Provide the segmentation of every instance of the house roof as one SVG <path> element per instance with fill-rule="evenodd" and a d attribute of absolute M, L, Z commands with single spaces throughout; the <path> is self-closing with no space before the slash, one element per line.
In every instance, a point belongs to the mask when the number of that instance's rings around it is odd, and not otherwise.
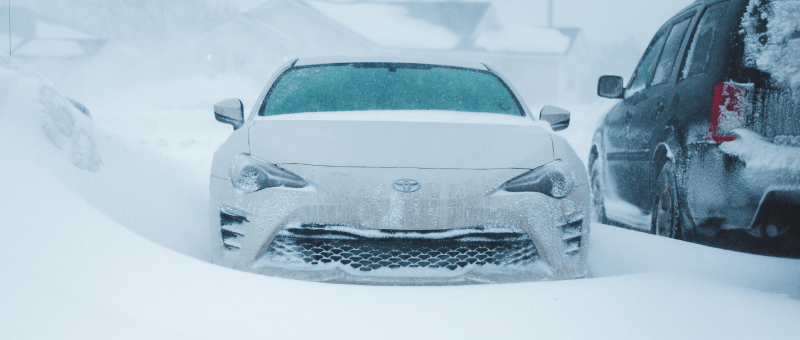
<path fill-rule="evenodd" d="M 242 15 L 265 27 L 269 27 L 272 31 L 279 32 L 293 41 L 293 48 L 302 51 L 306 54 L 310 53 L 314 55 L 344 53 L 360 51 L 364 53 L 373 49 L 377 45 L 360 34 L 335 21 L 328 16 L 315 9 L 306 2 L 294 0 L 272 0 Z"/>
<path fill-rule="evenodd" d="M 469 3 L 447 2 L 423 3 L 386 2 L 378 3 L 329 3 L 318 1 L 305 1 L 313 8 L 334 21 L 363 36 L 375 44 L 386 47 L 402 48 L 445 50 L 463 47 L 469 44 L 470 38 L 489 7 L 489 3 Z"/>
<path fill-rule="evenodd" d="M 281 39 L 305 54 L 318 55 L 346 53 L 354 49 L 367 54 L 376 49 L 384 52 L 412 50 L 425 51 L 459 51 L 547 55 L 563 55 L 569 53 L 580 32 L 579 28 L 552 28 L 500 21 L 491 2 L 398 2 L 329 2 L 322 0 L 271 0 L 231 21 L 248 21 L 267 29 L 274 35 L 281 35 Z"/>
<path fill-rule="evenodd" d="M 520 53 L 543 54 L 563 54 L 569 51 L 574 38 L 557 29 L 536 27 L 519 25 L 505 25 L 500 27 L 476 32 L 474 43 L 475 47 L 482 48 L 492 52 L 505 52 Z"/>
<path fill-rule="evenodd" d="M 95 55 L 107 41 L 69 26 L 60 23 L 39 13 L 23 7 L 11 7 L 11 23 L 12 49 L 11 54 L 16 57 L 43 58 L 89 58 Z M 8 16 L 2 15 L 0 19 L 0 33 L 5 37 L 6 47 L 8 42 L 9 22 Z M 8 7 L 0 7 L 0 13 L 8 13 Z"/>
<path fill-rule="evenodd" d="M 576 28 L 557 28 L 539 27 L 499 22 L 489 2 L 391 2 L 369 3 L 364 2 L 344 3 L 334 3 L 313 0 L 304 2 L 327 17 L 379 46 L 404 49 L 443 50 L 459 49 L 464 50 L 483 50 L 500 53 L 504 52 L 538 54 L 567 54 L 580 30 Z"/>
<path fill-rule="evenodd" d="M 290 37 L 286 36 L 280 32 L 273 29 L 269 26 L 246 16 L 237 16 L 205 33 L 202 37 L 194 39 L 195 42 L 202 42 L 205 37 L 211 36 L 219 34 L 225 35 L 230 34 L 235 34 L 239 38 L 250 36 L 253 36 L 258 39 L 261 39 L 265 36 L 278 40 L 284 43 L 294 43 L 295 41 Z"/>

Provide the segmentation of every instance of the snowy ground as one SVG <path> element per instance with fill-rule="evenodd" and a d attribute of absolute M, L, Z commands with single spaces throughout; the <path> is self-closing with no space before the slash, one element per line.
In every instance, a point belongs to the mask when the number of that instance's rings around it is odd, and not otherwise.
<path fill-rule="evenodd" d="M 796 339 L 800 331 L 800 261 L 743 254 L 681 242 L 603 225 L 593 225 L 589 258 L 591 278 L 571 281 L 452 287 L 376 287 L 311 283 L 264 277 L 207 264 L 206 211 L 210 155 L 229 133 L 231 127 L 214 122 L 210 107 L 216 100 L 239 95 L 250 106 L 261 86 L 239 79 L 194 79 L 178 84 L 129 92 L 118 98 L 102 98 L 84 103 L 93 111 L 93 123 L 42 90 L 42 81 L 13 68 L 12 61 L 0 59 L 0 217 L 0 339 L 63 339 L 126 338 L 212 339 L 263 336 L 279 338 L 378 338 L 407 339 L 411 338 L 684 339 Z M 573 126 L 564 132 L 585 160 L 592 131 L 609 102 L 566 107 L 574 111 Z M 79 168 L 96 163 L 97 172 Z"/>

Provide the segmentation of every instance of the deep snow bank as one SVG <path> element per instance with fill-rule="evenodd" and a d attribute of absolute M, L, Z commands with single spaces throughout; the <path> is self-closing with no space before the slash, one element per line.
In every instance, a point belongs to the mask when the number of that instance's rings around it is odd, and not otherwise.
<path fill-rule="evenodd" d="M 639 232 L 633 232 L 620 228 L 596 224 L 592 228 L 592 243 L 588 259 L 591 277 L 603 277 L 652 272 L 667 272 L 737 285 L 767 292 L 787 295 L 800 300 L 800 260 L 778 258 L 741 253 L 669 239 Z"/>
<path fill-rule="evenodd" d="M 206 210 L 202 209 L 208 197 L 207 185 L 197 185 L 206 182 L 208 170 L 190 167 L 95 127 L 91 120 L 78 111 L 52 87 L 51 83 L 26 66 L 6 56 L 0 56 L 0 117 L 6 130 L 0 157 L 3 161 L 0 175 L 15 181 L 15 177 L 8 173 L 12 168 L 20 168 L 23 157 L 32 157 L 39 162 L 29 164 L 28 172 L 38 168 L 46 170 L 41 176 L 54 176 L 68 185 L 101 212 L 127 228 L 163 246 L 197 258 L 207 259 L 207 239 L 204 232 L 207 228 Z M 51 215 L 54 207 L 38 206 L 34 211 Z M 48 191 L 38 192 L 31 190 L 19 195 L 46 195 Z"/>
<path fill-rule="evenodd" d="M 2 338 L 65 339 L 206 339 L 267 337 L 301 339 L 319 338 L 334 339 L 444 339 L 528 338 L 567 339 L 693 339 L 751 339 L 756 338 L 793 339 L 800 330 L 800 302 L 783 297 L 689 276 L 662 273 L 638 274 L 582 280 L 501 285 L 442 287 L 376 287 L 309 283 L 265 277 L 226 269 L 179 255 L 130 232 L 106 216 L 44 169 L 25 170 L 42 162 L 38 158 L 1 147 L 4 154 L 20 157 L 20 167 L 6 172 L 18 180 L 0 179 L 0 210 L 5 222 L 0 244 L 0 333 Z M 605 256 L 624 269 L 626 257 Z M 622 249 L 615 238 L 595 237 L 600 242 L 609 242 Z M 47 214 L 30 214 L 40 207 L 47 207 Z M 641 244 L 645 253 L 648 247 L 650 236 Z M 633 267 L 627 273 L 648 269 Z M 608 231 L 633 232 L 607 227 Z M 18 194 L 31 192 L 48 194 Z"/>
<path fill-rule="evenodd" d="M 115 135 L 124 137 L 148 149 L 167 154 L 169 158 L 189 163 L 201 169 L 209 169 L 214 151 L 225 141 L 232 131 L 231 125 L 218 123 L 214 118 L 213 105 L 217 102 L 231 98 L 240 98 L 248 109 L 252 107 L 264 85 L 246 77 L 219 75 L 212 78 L 198 76 L 176 81 L 165 81 L 161 83 L 135 86 L 130 85 L 116 92 L 95 92 L 82 98 L 82 102 L 92 109 L 94 123 Z"/>

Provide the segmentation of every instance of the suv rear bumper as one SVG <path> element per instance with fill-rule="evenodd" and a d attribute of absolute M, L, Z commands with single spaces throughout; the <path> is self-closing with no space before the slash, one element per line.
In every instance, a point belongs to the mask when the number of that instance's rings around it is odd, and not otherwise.
<path fill-rule="evenodd" d="M 768 189 L 762 197 L 752 222 L 749 229 L 750 233 L 759 237 L 775 237 L 784 234 L 790 228 L 797 228 L 800 220 L 800 186 L 792 187 L 776 187 Z"/>
<path fill-rule="evenodd" d="M 688 210 L 695 225 L 700 226 L 696 231 L 709 237 L 720 230 L 742 229 L 757 237 L 775 237 L 785 233 L 788 229 L 800 227 L 800 214 L 795 211 L 800 210 L 800 170 L 783 159 L 795 153 L 800 156 L 800 148 L 780 146 L 781 149 L 792 149 L 790 153 L 778 152 L 769 148 L 759 149 L 762 159 L 757 161 L 741 155 L 729 152 L 730 148 L 722 148 L 723 144 L 709 143 L 696 143 L 687 147 L 684 184 Z M 778 166 L 764 166 L 763 159 L 773 159 Z M 775 145 L 765 141 L 760 141 L 771 145 Z"/>

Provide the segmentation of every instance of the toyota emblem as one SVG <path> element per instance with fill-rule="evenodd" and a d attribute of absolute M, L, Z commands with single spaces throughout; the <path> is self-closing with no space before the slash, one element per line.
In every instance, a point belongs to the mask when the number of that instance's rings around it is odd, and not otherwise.
<path fill-rule="evenodd" d="M 415 192 L 421 189 L 421 185 L 417 181 L 409 179 L 400 179 L 393 182 L 392 187 L 396 190 L 401 192 L 408 193 Z"/>

